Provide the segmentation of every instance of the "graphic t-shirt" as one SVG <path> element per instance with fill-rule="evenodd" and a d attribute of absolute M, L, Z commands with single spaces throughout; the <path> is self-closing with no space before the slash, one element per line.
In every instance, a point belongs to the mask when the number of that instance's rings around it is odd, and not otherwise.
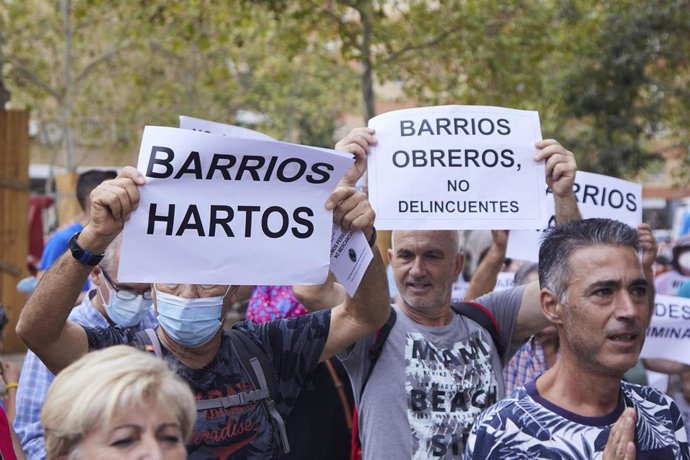
<path fill-rule="evenodd" d="M 558 407 L 540 396 L 534 380 L 514 393 L 513 397 L 500 401 L 481 415 L 473 428 L 466 447 L 466 459 L 490 460 L 495 459 L 533 460 L 544 459 L 601 459 L 612 427 L 626 407 L 635 407 L 637 418 L 635 431 L 638 460 L 689 459 L 688 442 L 680 413 L 675 403 L 667 396 L 653 388 L 622 382 L 618 405 L 610 414 L 599 417 L 584 417 Z"/>
<path fill-rule="evenodd" d="M 360 388 L 370 365 L 369 350 L 374 340 L 374 334 L 358 341 L 351 351 L 339 355 L 351 378 L 357 404 L 363 456 L 365 460 L 392 459 L 462 459 L 464 441 L 477 415 L 504 395 L 502 368 L 510 353 L 499 356 L 489 333 L 478 324 L 455 313 L 448 325 L 437 327 L 423 326 L 413 321 L 395 306 L 397 318 L 363 393 Z M 491 293 L 477 300 L 495 315 L 500 329 L 500 340 L 507 351 L 511 338 L 524 288 Z"/>
<path fill-rule="evenodd" d="M 285 421 L 296 400 L 304 383 L 316 367 L 327 337 L 330 323 L 330 309 L 290 319 L 259 324 L 248 322 L 238 323 L 233 327 L 247 334 L 266 354 L 273 365 L 278 384 L 278 394 L 275 401 L 277 410 Z M 275 458 L 278 447 L 278 434 L 272 432 L 270 420 L 259 403 L 249 403 L 248 405 L 199 411 L 191 440 L 187 446 L 190 459 L 266 459 Z M 164 357 L 190 385 L 197 400 L 229 396 L 252 389 L 249 377 L 244 371 L 240 361 L 233 351 L 228 333 L 224 333 L 219 351 L 212 361 L 202 369 L 192 369 L 176 360 L 167 350 L 163 349 Z M 119 344 L 141 345 L 136 335 L 116 328 L 86 328 L 90 349 L 97 349 Z"/>

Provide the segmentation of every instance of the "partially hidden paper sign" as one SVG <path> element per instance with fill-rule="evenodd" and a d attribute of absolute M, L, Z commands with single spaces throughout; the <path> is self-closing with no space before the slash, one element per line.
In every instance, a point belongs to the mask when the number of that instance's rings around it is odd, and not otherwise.
<path fill-rule="evenodd" d="M 611 218 L 635 227 L 642 222 L 642 185 L 612 177 L 581 171 L 577 171 L 574 191 L 582 218 Z M 555 207 L 552 193 L 544 183 L 542 191 L 548 199 L 547 206 L 549 219 L 543 223 L 539 230 L 511 231 L 509 236 L 506 257 L 537 262 L 541 235 L 544 229 L 555 224 Z"/>
<path fill-rule="evenodd" d="M 690 299 L 686 298 L 662 295 L 656 295 L 651 322 L 646 332 L 646 337 L 640 358 L 662 358 L 684 363 L 690 366 Z"/>
<path fill-rule="evenodd" d="M 546 219 L 546 200 L 543 193 L 544 163 L 532 160 L 536 151 L 535 142 L 541 139 L 538 112 L 483 106 L 440 106 L 392 111 L 372 118 L 368 126 L 376 130 L 377 142 L 368 158 L 368 177 L 369 197 L 377 216 L 377 229 L 431 230 L 442 229 L 538 229 Z"/>

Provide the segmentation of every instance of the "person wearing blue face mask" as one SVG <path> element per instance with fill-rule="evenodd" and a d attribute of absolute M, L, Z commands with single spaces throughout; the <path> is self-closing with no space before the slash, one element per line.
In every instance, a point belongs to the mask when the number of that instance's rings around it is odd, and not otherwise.
<path fill-rule="evenodd" d="M 156 339 L 153 348 L 189 383 L 198 403 L 223 403 L 219 405 L 197 404 L 197 422 L 187 448 L 190 459 L 277 459 L 285 446 L 284 433 L 276 419 L 286 419 L 302 389 L 319 363 L 344 350 L 361 338 L 381 327 L 388 317 L 390 310 L 384 265 L 375 244 L 374 215 L 365 194 L 359 192 L 348 182 L 341 181 L 326 202 L 326 209 L 333 209 L 333 221 L 348 231 L 362 230 L 373 250 L 373 259 L 365 272 L 356 294 L 335 307 L 293 318 L 263 323 L 241 322 L 233 326 L 234 331 L 224 330 L 222 326 L 225 315 L 233 304 L 237 286 L 155 283 L 152 300 L 161 326 L 154 331 L 145 331 Z M 84 327 L 67 320 L 70 306 L 89 270 L 88 264 L 94 262 L 122 230 L 125 221 L 139 202 L 139 188 L 146 183 L 144 176 L 133 168 L 126 166 L 115 180 L 103 182 L 91 195 L 92 209 L 89 222 L 82 232 L 73 238 L 71 247 L 46 274 L 24 308 L 16 332 L 52 371 L 58 372 L 90 350 L 121 344 L 147 348 L 141 334 L 117 328 Z M 251 375 L 237 351 L 239 342 L 251 342 L 267 359 L 267 365 L 275 376 L 277 395 L 268 403 L 259 395 L 265 392 L 265 385 L 253 386 Z M 369 144 L 360 138 L 349 150 L 357 156 L 354 167 L 363 171 Z"/>
<path fill-rule="evenodd" d="M 104 328 L 115 326 L 124 330 L 137 331 L 157 327 L 157 322 L 152 304 L 151 284 L 119 284 L 114 277 L 118 270 L 121 239 L 119 236 L 109 247 L 99 265 L 94 267 L 91 272 L 91 280 L 96 288 L 90 291 L 78 306 L 74 307 L 69 316 L 69 320 L 87 327 Z M 17 392 L 17 413 L 14 423 L 21 445 L 28 458 L 45 458 L 45 450 L 44 435 L 40 420 L 40 411 L 49 387 L 55 376 L 32 351 L 28 351 L 24 360 Z"/>

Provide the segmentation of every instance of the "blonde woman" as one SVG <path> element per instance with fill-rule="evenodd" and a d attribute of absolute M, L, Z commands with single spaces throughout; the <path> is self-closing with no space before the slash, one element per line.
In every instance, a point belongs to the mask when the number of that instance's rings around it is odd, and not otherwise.
<path fill-rule="evenodd" d="M 196 415 L 193 395 L 187 384 L 174 373 L 165 362 L 129 346 L 115 346 L 106 349 L 89 353 L 59 373 L 49 390 L 41 414 L 45 434 L 47 458 L 71 460 L 88 459 L 167 459 L 174 460 L 187 458 L 185 444 L 191 434 Z"/>

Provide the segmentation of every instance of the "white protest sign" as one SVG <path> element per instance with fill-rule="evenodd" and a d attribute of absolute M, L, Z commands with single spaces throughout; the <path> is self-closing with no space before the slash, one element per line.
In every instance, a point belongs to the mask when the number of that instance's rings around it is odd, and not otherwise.
<path fill-rule="evenodd" d="M 366 269 L 373 258 L 373 254 L 362 231 L 353 233 L 345 232 L 335 224 L 332 233 L 330 255 L 330 269 L 350 296 L 354 296 Z M 185 116 L 180 116 L 180 128 L 216 134 L 262 140 L 272 140 L 272 138 L 262 133 L 248 129 L 221 123 Z M 344 253 L 347 257 L 338 257 Z M 329 152 L 328 148 L 323 151 Z M 320 150 L 321 148 L 313 147 Z"/>
<path fill-rule="evenodd" d="M 686 298 L 662 295 L 655 295 L 654 310 L 650 325 L 647 330 L 645 343 L 640 356 L 642 358 L 663 358 L 684 363 L 690 365 L 690 299 Z"/>
<path fill-rule="evenodd" d="M 180 119 L 180 128 L 220 135 L 233 137 L 260 140 L 276 140 L 265 134 L 249 129 L 233 125 L 226 124 L 183 115 L 179 117 Z"/>
<path fill-rule="evenodd" d="M 118 278 L 126 282 L 156 282 L 202 284 L 307 284 L 324 282 L 328 269 L 332 214 L 323 206 L 340 178 L 353 163 L 349 154 L 279 142 L 228 137 L 181 129 L 149 126 L 144 129 L 137 168 L 147 177 L 147 183 L 140 188 L 140 204 L 125 226 Z"/>
<path fill-rule="evenodd" d="M 536 149 L 534 143 L 541 139 L 538 112 L 482 106 L 440 106 L 392 111 L 373 118 L 368 123 L 376 132 L 377 142 L 368 158 L 368 177 L 369 199 L 377 215 L 376 226 L 381 229 L 431 230 L 436 229 L 538 229 L 546 219 L 546 202 L 541 185 L 544 181 L 544 164 L 533 160 Z"/>
<path fill-rule="evenodd" d="M 582 171 L 578 171 L 576 175 L 576 181 L 574 185 L 574 192 L 578 202 L 578 207 L 583 218 L 611 218 L 635 227 L 642 222 L 642 185 L 612 177 Z M 542 230 L 510 231 L 506 255 L 510 258 L 537 262 Z M 544 222 L 540 229 L 555 225 L 555 207 L 552 193 L 543 181 L 542 192 L 548 197 L 547 206 L 549 220 Z"/>

